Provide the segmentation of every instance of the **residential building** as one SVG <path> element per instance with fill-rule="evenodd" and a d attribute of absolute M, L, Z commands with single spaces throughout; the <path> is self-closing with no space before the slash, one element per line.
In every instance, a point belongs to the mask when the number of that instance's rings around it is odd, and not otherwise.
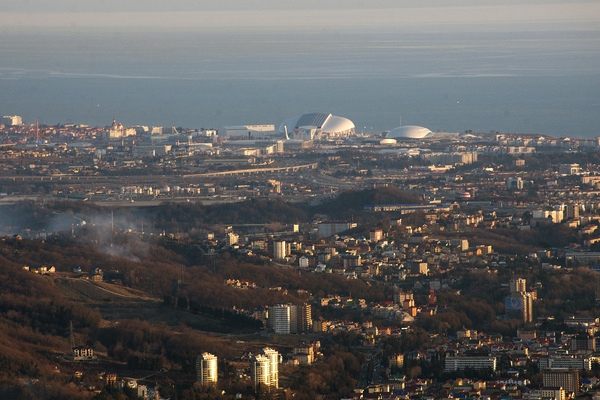
<path fill-rule="evenodd" d="M 576 356 L 562 355 L 564 356 L 559 356 L 543 357 L 538 360 L 538 365 L 541 370 L 546 368 L 553 369 L 564 369 L 591 370 L 592 366 L 592 359 L 588 358 L 584 358 L 580 356 Z"/>
<path fill-rule="evenodd" d="M 266 356 L 260 354 L 255 356 L 250 360 L 251 366 L 251 378 L 254 384 L 255 388 L 259 387 L 266 389 L 271 386 L 270 363 L 270 359 Z"/>
<path fill-rule="evenodd" d="M 507 315 L 522 318 L 525 323 L 533 321 L 533 297 L 531 293 L 527 292 L 514 292 L 505 299 L 504 306 Z M 513 283 L 511 280 L 511 291 L 514 289 L 519 290 L 521 289 L 520 282 L 515 282 L 513 287 Z"/>
<path fill-rule="evenodd" d="M 447 165 L 448 164 L 471 164 L 477 161 L 477 152 L 454 152 L 452 153 L 429 153 L 422 156 L 424 160 L 431 162 L 433 164 Z"/>
<path fill-rule="evenodd" d="M 595 337 L 590 335 L 586 333 L 581 333 L 571 339 L 571 350 L 576 353 L 592 353 L 596 351 L 596 342 Z"/>
<path fill-rule="evenodd" d="M 509 177 L 506 182 L 506 186 L 507 190 L 522 190 L 524 187 L 524 183 L 521 177 Z"/>
<path fill-rule="evenodd" d="M 271 326 L 276 334 L 291 334 L 291 304 L 281 304 L 272 306 L 269 315 L 270 322 Z"/>
<path fill-rule="evenodd" d="M 302 303 L 304 304 L 298 305 L 298 332 L 312 332 L 312 308 L 311 304 L 307 303 Z"/>
<path fill-rule="evenodd" d="M 207 352 L 205 352 L 198 356 L 196 360 L 197 382 L 199 382 L 203 385 L 210 386 L 216 386 L 218 378 L 218 360 L 216 356 Z"/>
<path fill-rule="evenodd" d="M 560 206 L 556 206 L 551 210 L 544 209 L 534 210 L 532 214 L 533 216 L 532 221 L 538 222 L 558 223 L 562 222 L 564 218 L 564 207 Z"/>
<path fill-rule="evenodd" d="M 323 222 L 318 224 L 318 237 L 328 237 L 332 236 L 337 233 L 341 232 L 357 227 L 357 223 L 352 222 L 334 221 L 336 222 Z"/>
<path fill-rule="evenodd" d="M 381 241 L 383 237 L 383 233 L 382 229 L 374 229 L 369 231 L 369 240 L 372 242 L 377 242 Z"/>
<path fill-rule="evenodd" d="M 294 347 L 293 352 L 294 356 L 298 361 L 298 363 L 303 365 L 306 364 L 312 364 L 315 358 L 314 349 L 313 344 L 303 344 Z"/>
<path fill-rule="evenodd" d="M 494 372 L 496 369 L 497 361 L 496 357 L 469 357 L 451 356 L 445 358 L 445 366 L 444 368 L 445 372 L 450 372 L 464 369 L 468 367 L 477 370 L 490 369 Z"/>
<path fill-rule="evenodd" d="M 298 320 L 299 306 L 294 304 L 290 304 L 289 306 L 290 316 L 289 320 L 290 322 L 290 333 L 298 333 Z"/>
<path fill-rule="evenodd" d="M 560 164 L 559 167 L 558 174 L 561 175 L 576 175 L 580 173 L 581 172 L 580 165 L 578 164 Z"/>
<path fill-rule="evenodd" d="M 468 239 L 449 239 L 451 240 L 446 240 L 446 243 L 453 247 L 458 247 L 460 251 L 465 251 L 469 249 L 469 243 Z"/>
<path fill-rule="evenodd" d="M 269 377 L 271 387 L 276 389 L 279 387 L 278 382 L 279 382 L 278 375 L 278 365 L 280 362 L 280 357 L 279 353 L 275 350 L 270 348 L 264 348 L 263 351 L 264 355 L 269 359 L 269 371 L 270 379 Z"/>
<path fill-rule="evenodd" d="M 526 280 L 522 278 L 518 278 L 514 279 L 511 279 L 509 286 L 511 294 L 522 293 L 526 292 L 527 290 L 526 284 Z"/>
<path fill-rule="evenodd" d="M 569 205 L 568 203 L 565 209 L 565 217 L 567 220 L 570 219 L 578 219 L 579 217 L 579 204 L 574 203 L 570 203 Z"/>
<path fill-rule="evenodd" d="M 91 347 L 87 346 L 78 346 L 72 348 L 73 361 L 81 362 L 92 361 L 96 361 L 98 357 L 94 355 L 94 351 Z"/>
<path fill-rule="evenodd" d="M 565 390 L 562 388 L 545 388 L 541 389 L 541 399 L 546 399 L 565 400 L 566 398 Z"/>
<path fill-rule="evenodd" d="M 398 304 L 402 307 L 403 310 L 407 311 L 414 307 L 415 306 L 414 295 L 413 293 L 409 292 L 398 292 L 394 293 L 394 302 Z"/>
<path fill-rule="evenodd" d="M 394 355 L 389 357 L 388 359 L 390 367 L 402 368 L 404 365 L 404 354 L 396 354 Z"/>
<path fill-rule="evenodd" d="M 273 257 L 276 259 L 284 259 L 289 255 L 286 244 L 286 241 L 274 241 L 273 244 Z"/>
<path fill-rule="evenodd" d="M 525 323 L 529 323 L 533 321 L 533 297 L 531 293 L 528 292 L 523 294 L 523 320 Z"/>
<path fill-rule="evenodd" d="M 286 334 L 302 332 L 308 332 L 312 331 L 312 309 L 311 305 L 307 303 L 301 304 L 281 304 L 270 307 L 269 316 L 269 324 L 276 334 Z"/>
<path fill-rule="evenodd" d="M 239 235 L 236 234 L 232 232 L 228 232 L 225 238 L 225 244 L 230 247 L 231 246 L 238 243 L 239 239 Z"/>
<path fill-rule="evenodd" d="M 310 264 L 310 261 L 308 257 L 307 256 L 303 256 L 298 259 L 299 264 L 299 268 L 304 269 L 304 268 L 308 268 Z"/>
<path fill-rule="evenodd" d="M 428 273 L 428 266 L 426 262 L 416 261 L 411 263 L 411 274 L 427 275 Z"/>
<path fill-rule="evenodd" d="M 567 394 L 572 393 L 575 397 L 579 392 L 579 370 L 571 369 L 545 369 L 543 372 L 543 388 L 563 388 Z"/>

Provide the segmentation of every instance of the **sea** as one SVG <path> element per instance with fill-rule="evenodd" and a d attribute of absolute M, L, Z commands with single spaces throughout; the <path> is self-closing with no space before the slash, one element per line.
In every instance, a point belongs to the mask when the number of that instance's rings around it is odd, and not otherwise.
<path fill-rule="evenodd" d="M 288 31 L 284 29 L 103 29 L 65 28 L 3 30 L 0 36 L 0 115 L 21 115 L 27 123 L 56 124 L 72 123 L 105 126 L 116 120 L 126 125 L 169 126 L 188 128 L 217 128 L 228 125 L 273 124 L 277 127 L 286 119 L 310 112 L 326 112 L 348 118 L 354 122 L 357 132 L 376 134 L 403 125 L 420 125 L 435 131 L 460 132 L 466 131 L 539 134 L 561 137 L 586 138 L 600 136 L 600 29 L 510 29 L 489 31 L 436 27 L 413 28 L 312 29 Z"/>

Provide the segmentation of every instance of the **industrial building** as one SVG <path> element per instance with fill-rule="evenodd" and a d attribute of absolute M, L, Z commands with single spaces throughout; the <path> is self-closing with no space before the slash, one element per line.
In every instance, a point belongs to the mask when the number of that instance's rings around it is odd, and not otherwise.
<path fill-rule="evenodd" d="M 229 126 L 225 126 L 218 129 L 218 138 L 224 140 L 257 140 L 275 137 L 277 134 L 273 124 L 264 124 L 262 125 L 249 125 Z"/>

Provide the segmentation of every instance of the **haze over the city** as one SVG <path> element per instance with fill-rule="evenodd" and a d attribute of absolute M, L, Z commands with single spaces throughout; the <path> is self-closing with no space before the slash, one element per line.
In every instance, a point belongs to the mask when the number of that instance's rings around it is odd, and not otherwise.
<path fill-rule="evenodd" d="M 22 115 L 26 121 L 51 124 L 70 122 L 106 125 L 116 118 L 126 124 L 197 127 L 265 123 L 278 124 L 287 118 L 307 112 L 324 111 L 347 117 L 356 123 L 357 131 L 378 132 L 395 128 L 399 123 L 425 126 L 432 130 L 460 131 L 469 130 L 532 133 L 576 137 L 594 137 L 599 134 L 600 118 L 600 9 L 595 2 L 533 1 L 524 5 L 512 0 L 485 5 L 472 1 L 428 1 L 316 2 L 266 1 L 249 3 L 240 1 L 177 2 L 139 1 L 90 1 L 18 2 L 0 1 L 3 12 L 0 16 L 0 113 Z"/>

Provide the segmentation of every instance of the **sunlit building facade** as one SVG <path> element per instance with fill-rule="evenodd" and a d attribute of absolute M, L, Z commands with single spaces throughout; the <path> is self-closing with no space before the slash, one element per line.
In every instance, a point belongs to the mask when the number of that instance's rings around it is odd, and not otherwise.
<path fill-rule="evenodd" d="M 218 378 L 218 360 L 216 356 L 207 352 L 205 352 L 200 355 L 199 354 L 196 360 L 197 381 L 203 385 L 210 386 L 216 386 Z"/>

